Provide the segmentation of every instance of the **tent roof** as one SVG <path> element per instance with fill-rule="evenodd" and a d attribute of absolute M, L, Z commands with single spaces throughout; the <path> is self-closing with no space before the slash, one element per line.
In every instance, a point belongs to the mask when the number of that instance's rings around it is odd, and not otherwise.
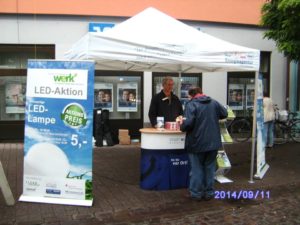
<path fill-rule="evenodd" d="M 103 70 L 121 70 L 144 71 L 171 72 L 239 71 L 257 71 L 259 68 L 259 50 L 252 49 L 233 44 L 214 37 L 198 30 L 179 21 L 153 8 L 148 8 L 135 16 L 117 25 L 113 28 L 102 33 L 98 32 L 88 33 L 82 38 L 65 54 L 65 58 L 77 60 L 80 59 L 91 59 L 96 61 L 96 68 Z"/>

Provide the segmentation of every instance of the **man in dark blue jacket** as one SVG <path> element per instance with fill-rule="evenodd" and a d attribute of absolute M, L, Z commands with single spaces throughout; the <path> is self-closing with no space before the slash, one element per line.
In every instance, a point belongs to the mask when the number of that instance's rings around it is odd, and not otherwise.
<path fill-rule="evenodd" d="M 172 92 L 174 84 L 172 77 L 165 77 L 162 82 L 163 89 L 158 94 L 154 95 L 151 101 L 151 102 L 148 115 L 151 123 L 153 127 L 155 127 L 157 122 L 157 117 L 164 117 L 164 122 L 175 122 L 176 118 L 181 115 L 183 115 L 183 112 L 182 105 L 178 97 Z"/>
<path fill-rule="evenodd" d="M 214 176 L 216 168 L 216 158 L 218 150 L 222 147 L 221 137 L 220 133 L 219 120 L 227 117 L 227 109 L 215 100 L 203 94 L 201 88 L 194 88 L 189 90 L 189 95 L 193 98 L 186 105 L 184 115 L 185 119 L 181 121 L 181 130 L 186 132 L 185 149 L 188 151 L 191 168 L 191 172 L 189 188 L 190 196 L 191 197 L 198 200 L 202 199 L 209 200 L 214 197 Z"/>

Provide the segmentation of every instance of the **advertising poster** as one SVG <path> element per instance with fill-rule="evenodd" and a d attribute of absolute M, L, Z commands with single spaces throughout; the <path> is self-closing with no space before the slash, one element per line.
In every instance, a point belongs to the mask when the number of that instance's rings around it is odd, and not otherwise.
<path fill-rule="evenodd" d="M 23 193 L 19 201 L 39 202 L 75 205 L 92 206 L 92 133 L 93 117 L 94 95 L 94 62 L 87 61 L 28 60 L 25 120 L 24 159 Z"/>
<path fill-rule="evenodd" d="M 129 82 L 127 83 L 119 83 L 117 86 L 117 91 L 118 95 L 117 100 L 117 111 L 120 112 L 137 112 L 137 104 L 138 88 L 138 84 L 135 82 Z"/>
<path fill-rule="evenodd" d="M 253 108 L 254 103 L 255 91 L 255 86 L 253 85 L 247 85 L 246 90 L 246 106 L 247 110 L 249 108 Z"/>
<path fill-rule="evenodd" d="M 265 152 L 265 148 L 264 127 L 264 121 L 263 100 L 263 79 L 261 74 L 260 73 L 258 81 L 257 102 L 257 114 L 256 112 L 257 118 L 257 161 L 257 172 L 255 175 L 256 178 L 260 178 L 261 179 L 264 175 L 269 167 L 270 166 L 266 163 Z"/>
<path fill-rule="evenodd" d="M 243 110 L 244 102 L 244 85 L 238 84 L 229 84 L 228 104 L 233 110 Z"/>
<path fill-rule="evenodd" d="M 7 83 L 5 86 L 5 95 L 6 109 L 6 113 L 24 113 L 25 111 L 25 101 L 26 97 L 25 92 L 26 94 L 26 88 L 25 84 L 19 83 Z"/>
<path fill-rule="evenodd" d="M 219 150 L 216 159 L 217 157 L 217 163 L 218 169 L 227 169 L 227 170 L 231 168 L 231 164 L 227 155 L 225 151 L 223 150 Z"/>
<path fill-rule="evenodd" d="M 226 177 L 224 176 L 230 171 L 231 167 L 231 164 L 229 159 L 225 151 L 226 150 L 219 150 L 216 158 L 217 160 L 217 169 L 215 173 L 215 180 L 216 180 L 220 183 L 227 183 L 234 182 Z"/>
<path fill-rule="evenodd" d="M 181 86 L 180 100 L 183 107 L 184 107 L 186 103 L 190 100 L 189 97 L 188 93 L 189 89 L 190 89 L 194 86 L 192 84 L 188 83 L 182 83 Z"/>
<path fill-rule="evenodd" d="M 94 104 L 95 108 L 107 109 L 109 112 L 113 112 L 113 84 L 111 83 L 96 83 L 94 86 L 94 97 L 95 99 Z"/>

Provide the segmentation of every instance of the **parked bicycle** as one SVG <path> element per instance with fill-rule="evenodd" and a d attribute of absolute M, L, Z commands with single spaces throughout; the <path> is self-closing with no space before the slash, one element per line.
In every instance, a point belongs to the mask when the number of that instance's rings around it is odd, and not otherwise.
<path fill-rule="evenodd" d="M 288 112 L 283 110 L 279 110 L 276 105 L 276 117 L 274 127 L 274 144 L 283 144 L 290 140 L 290 139 L 296 142 L 300 143 L 300 118 L 298 117 L 298 113 Z M 234 141 L 239 142 L 243 142 L 247 141 L 251 138 L 252 134 L 252 122 L 253 124 L 252 116 L 250 116 L 251 109 L 248 109 L 248 115 L 245 117 L 237 117 L 232 120 L 227 120 L 226 125 L 228 131 Z"/>
<path fill-rule="evenodd" d="M 290 140 L 290 139 L 296 142 L 300 143 L 300 119 L 298 118 L 297 117 L 298 113 L 289 112 L 276 108 L 276 117 L 274 127 L 274 143 L 277 144 L 283 144 Z"/>
<path fill-rule="evenodd" d="M 245 118 L 235 118 L 234 120 L 230 121 L 228 121 L 227 127 L 228 131 L 233 139 L 235 141 L 239 142 L 243 142 L 248 141 L 252 134 L 252 124 L 249 119 Z"/>
<path fill-rule="evenodd" d="M 252 132 L 252 112 L 253 108 L 249 108 L 247 111 L 247 113 L 246 117 L 236 117 L 232 120 L 227 120 L 226 125 L 228 131 L 233 140 L 237 142 L 243 142 L 247 141 L 251 138 Z"/>

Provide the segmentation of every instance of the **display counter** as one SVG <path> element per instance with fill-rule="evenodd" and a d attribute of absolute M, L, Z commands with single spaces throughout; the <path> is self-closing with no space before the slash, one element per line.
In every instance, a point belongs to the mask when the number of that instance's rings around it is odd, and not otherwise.
<path fill-rule="evenodd" d="M 148 190 L 166 190 L 184 188 L 188 187 L 189 175 L 189 170 L 188 155 L 184 149 L 185 137 L 185 133 L 180 131 L 166 130 L 158 130 L 154 128 L 144 128 L 140 129 L 141 135 L 141 167 L 140 188 Z"/>

